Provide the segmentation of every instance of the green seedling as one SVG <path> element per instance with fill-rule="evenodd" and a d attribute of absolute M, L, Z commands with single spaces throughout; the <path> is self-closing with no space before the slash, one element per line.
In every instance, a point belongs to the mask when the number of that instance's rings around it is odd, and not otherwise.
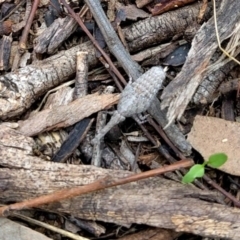
<path fill-rule="evenodd" d="M 206 161 L 202 164 L 196 164 L 190 168 L 190 169 L 185 175 L 182 179 L 182 183 L 189 183 L 193 182 L 196 178 L 204 177 L 203 176 L 205 172 L 205 166 L 207 165 L 213 168 L 217 168 L 221 166 L 226 162 L 228 158 L 226 154 L 224 153 L 218 153 L 211 155 L 208 159 L 208 161 Z"/>

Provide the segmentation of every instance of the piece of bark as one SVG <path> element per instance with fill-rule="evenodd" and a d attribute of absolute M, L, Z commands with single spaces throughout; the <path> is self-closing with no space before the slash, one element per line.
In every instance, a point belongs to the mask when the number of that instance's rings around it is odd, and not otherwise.
<path fill-rule="evenodd" d="M 76 72 L 76 51 L 88 51 L 88 60 L 90 65 L 93 66 L 96 64 L 96 59 L 94 49 L 90 42 L 87 42 L 72 48 L 66 51 L 63 51 L 53 56 L 42 61 L 39 61 L 34 64 L 25 67 L 14 72 L 8 73 L 0 77 L 0 88 L 1 92 L 0 105 L 0 119 L 4 119 L 11 118 L 18 115 L 22 113 L 31 106 L 31 104 L 47 91 L 59 85 L 65 81 Z"/>
<path fill-rule="evenodd" d="M 78 98 L 80 98 L 87 95 L 87 91 L 88 87 L 87 88 L 88 78 L 88 52 L 78 52 L 77 54 L 77 58 L 75 84 L 74 90 L 73 97 L 74 100 Z"/>
<path fill-rule="evenodd" d="M 181 71 L 173 81 L 165 88 L 161 97 L 163 100 L 162 107 L 169 107 L 167 116 L 170 124 L 177 118 L 178 119 L 181 117 L 197 88 L 201 82 L 204 76 L 204 72 L 211 58 L 218 47 L 216 37 L 214 22 L 213 16 L 207 23 L 202 26 L 193 39 L 192 46 L 189 53 L 186 61 Z M 221 1 L 221 6 L 217 13 L 218 25 L 218 30 L 221 41 L 225 40 L 227 38 L 231 35 L 236 24 L 240 22 L 239 15 L 235 12 L 240 6 L 240 1 L 229 0 Z"/>
<path fill-rule="evenodd" d="M 76 21 L 72 18 L 69 16 L 64 17 L 66 18 L 59 18 L 55 20 L 53 24 L 49 27 L 40 35 L 34 40 L 35 45 L 34 47 L 34 51 L 41 54 L 45 53 L 52 54 L 60 45 L 65 40 L 75 31 L 76 31 L 78 25 Z"/>
<path fill-rule="evenodd" d="M 221 118 L 225 120 L 232 121 L 236 120 L 235 119 L 234 112 L 234 103 L 233 98 L 229 96 L 225 96 L 222 102 L 221 113 Z"/>
<path fill-rule="evenodd" d="M 82 141 L 86 135 L 87 132 L 91 126 L 94 119 L 86 118 L 84 118 L 75 124 L 74 128 L 72 129 L 67 138 L 62 144 L 60 148 L 54 155 L 51 160 L 54 162 L 63 162 L 69 158 L 76 150 L 79 145 Z"/>
<path fill-rule="evenodd" d="M 203 191 L 198 189 L 192 185 L 186 185 L 168 180 L 160 177 L 154 177 L 144 180 L 107 189 L 73 198 L 69 200 L 42 206 L 41 208 L 70 214 L 76 217 L 98 221 L 110 222 L 124 226 L 128 226 L 134 223 L 177 230 L 196 234 L 207 237 L 225 237 L 229 239 L 237 240 L 240 233 L 240 210 L 206 201 L 208 200 L 214 201 L 216 194 L 212 191 Z M 88 184 L 98 179 L 109 176 L 122 178 L 133 174 L 126 171 L 112 171 L 91 166 L 58 164 L 50 162 L 43 161 L 32 155 L 32 149 L 34 146 L 34 142 L 31 138 L 23 136 L 18 132 L 3 125 L 0 126 L 0 150 L 1 154 L 0 163 L 4 168 L 0 168 L 0 177 L 1 181 L 0 186 L 0 201 L 3 203 L 20 201 L 52 192 L 58 189 L 84 185 Z"/>
<path fill-rule="evenodd" d="M 123 32 L 127 42 L 130 51 L 134 51 L 141 50 L 148 47 L 158 44 L 165 40 L 170 39 L 177 34 L 183 34 L 187 27 L 192 25 L 197 22 L 197 18 L 199 10 L 201 6 L 201 3 L 197 3 L 192 5 L 181 8 L 174 11 L 165 13 L 159 16 L 151 17 L 133 24 L 130 26 L 123 29 Z M 207 13 L 205 19 L 209 18 L 210 8 L 208 8 Z"/>
<path fill-rule="evenodd" d="M 204 77 L 202 81 L 198 87 L 193 97 L 193 102 L 196 104 L 206 104 L 213 101 L 214 95 L 221 82 L 225 81 L 230 80 L 233 78 L 236 78 L 240 76 L 238 69 L 232 69 L 238 64 L 233 61 L 230 61 L 225 65 L 221 67 L 217 70 L 212 73 L 211 73 Z M 220 56 L 219 54 L 216 55 Z"/>
<path fill-rule="evenodd" d="M 9 62 L 11 50 L 12 40 L 12 36 L 6 36 L 4 35 L 0 41 L 0 68 L 1 72 L 3 70 L 7 71 L 9 67 Z"/>
<path fill-rule="evenodd" d="M 170 10 L 185 6 L 186 5 L 195 1 L 196 0 L 169 0 L 167 1 L 163 1 L 154 5 L 153 7 L 149 6 L 148 9 L 152 14 L 154 17 L 154 15 L 158 15 L 165 12 L 170 11 Z"/>
<path fill-rule="evenodd" d="M 19 123 L 19 131 L 23 134 L 27 136 L 33 136 L 45 131 L 71 126 L 82 119 L 87 117 L 94 113 L 99 111 L 110 107 L 114 104 L 116 104 L 119 99 L 119 94 L 109 94 L 105 95 L 91 94 L 76 100 L 66 105 L 60 106 L 56 108 L 51 109 L 47 109 L 35 114 L 35 115 L 31 116 L 26 120 L 17 122 Z"/>

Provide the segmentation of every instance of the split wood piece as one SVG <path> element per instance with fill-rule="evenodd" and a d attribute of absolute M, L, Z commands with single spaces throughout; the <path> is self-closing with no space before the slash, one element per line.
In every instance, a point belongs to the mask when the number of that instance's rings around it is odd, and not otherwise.
<path fill-rule="evenodd" d="M 30 117 L 26 120 L 18 122 L 19 126 L 19 131 L 23 134 L 27 136 L 33 136 L 45 131 L 62 128 L 70 126 L 94 113 L 104 109 L 106 109 L 117 103 L 119 99 L 119 94 L 111 94 L 105 95 L 91 94 L 76 100 L 66 105 L 60 106 L 56 108 L 44 110 Z"/>
<path fill-rule="evenodd" d="M 60 45 L 65 40 L 77 29 L 78 25 L 76 21 L 72 18 L 69 16 L 64 17 L 66 18 L 59 18 L 54 21 L 44 32 L 37 37 L 34 41 L 35 46 L 34 47 L 34 51 L 41 54 L 46 53 L 51 54 L 55 52 L 56 50 Z"/>
<path fill-rule="evenodd" d="M 4 35 L 0 41 L 0 71 L 5 70 L 6 72 L 9 68 L 9 62 L 11 50 L 12 42 L 12 36 L 6 36 Z"/>
<path fill-rule="evenodd" d="M 135 62 L 131 58 L 129 54 L 123 46 L 111 25 L 107 19 L 103 10 L 102 9 L 100 2 L 91 0 L 86 0 L 86 4 L 87 3 L 103 35 L 105 40 L 108 45 L 109 49 L 117 59 L 121 65 L 128 74 L 128 75 L 132 77 L 133 81 L 136 81 L 141 75 L 142 68 Z M 190 155 L 191 151 L 191 146 L 185 139 L 183 135 L 175 125 L 169 127 L 168 131 L 168 135 L 171 140 L 181 151 L 187 155 Z M 148 112 L 156 119 L 161 126 L 165 126 L 167 121 L 165 114 L 160 108 L 160 102 L 156 97 L 153 102 L 154 108 Z M 172 133 L 169 135 L 170 131 Z"/>
<path fill-rule="evenodd" d="M 191 26 L 197 23 L 197 19 L 198 15 L 201 5 L 201 3 L 197 3 L 192 5 L 181 8 L 174 11 L 168 12 L 163 14 L 159 16 L 152 17 L 135 23 L 130 26 L 123 29 L 123 32 L 128 45 L 130 51 L 134 51 L 141 50 L 145 48 L 150 47 L 168 39 L 170 39 L 174 36 L 178 34 L 183 34 L 187 27 Z M 205 19 L 210 18 L 210 8 L 208 7 L 205 15 Z"/>
<path fill-rule="evenodd" d="M 63 51 L 49 58 L 42 61 L 39 61 L 34 64 L 25 67 L 0 77 L 0 89 L 1 93 L 0 104 L 0 119 L 5 119 L 20 115 L 22 113 L 31 106 L 32 103 L 49 90 L 59 85 L 71 77 L 76 71 L 76 51 L 88 51 L 88 59 L 90 66 L 94 66 L 97 62 L 95 55 L 94 48 L 90 42 L 87 42 L 72 48 L 66 51 Z"/>
<path fill-rule="evenodd" d="M 170 10 L 185 6 L 186 5 L 195 1 L 196 0 L 172 0 L 164 3 L 165 2 L 155 4 L 153 7 L 149 6 L 148 9 L 152 14 L 154 17 L 154 15 L 158 15 L 162 13 L 170 11 Z"/>
<path fill-rule="evenodd" d="M 68 136 L 69 135 L 65 129 L 61 129 L 57 131 L 45 132 L 38 134 L 35 140 L 40 151 L 39 154 L 43 154 L 46 159 L 50 160 L 50 159 L 53 155 L 61 146 Z M 63 86 L 56 91 L 56 92 L 49 95 L 44 105 L 43 109 L 48 109 L 57 108 L 62 105 L 65 105 L 71 102 L 72 102 L 73 88 Z M 38 111 L 32 111 L 29 115 L 34 115 Z M 76 155 L 77 157 L 77 152 Z"/>
<path fill-rule="evenodd" d="M 221 117 L 222 119 L 234 122 L 235 121 L 234 110 L 235 106 L 234 108 L 234 101 L 232 96 L 227 95 L 227 96 L 224 97 L 222 102 L 221 113 Z"/>
<path fill-rule="evenodd" d="M 73 98 L 74 100 L 78 98 L 80 98 L 87 95 L 87 91 L 88 73 L 88 52 L 77 52 L 77 57 L 76 62 L 77 60 L 76 68 L 76 72 L 75 85 L 73 94 Z"/>
<path fill-rule="evenodd" d="M 217 96 L 213 96 L 222 81 L 231 81 L 231 79 L 239 77 L 240 75 L 238 68 L 234 68 L 238 65 L 233 61 L 231 61 L 229 62 L 212 73 L 211 73 L 204 77 L 202 81 L 198 87 L 193 97 L 193 102 L 196 104 L 206 104 L 213 101 L 213 99 Z M 219 53 L 216 55 L 220 57 Z M 210 65 L 212 64 L 207 64 Z"/>
<path fill-rule="evenodd" d="M 204 72 L 209 63 L 210 60 L 216 50 L 218 46 L 217 43 L 214 23 L 214 19 L 212 17 L 207 23 L 202 26 L 193 39 L 192 46 L 189 52 L 185 63 L 181 71 L 171 83 L 165 88 L 161 97 L 163 100 L 162 107 L 169 107 L 167 116 L 170 124 L 177 118 L 179 119 L 182 115 L 187 106 L 204 76 Z M 221 40 L 222 41 L 230 36 L 234 29 L 236 25 L 240 23 L 239 17 L 236 11 L 240 6 L 240 1 L 229 0 L 225 0 L 221 2 L 221 6 L 217 13 L 219 35 Z"/>
<path fill-rule="evenodd" d="M 72 129 L 67 138 L 62 144 L 60 148 L 54 155 L 51 160 L 54 162 L 63 162 L 69 158 L 75 151 L 86 135 L 86 134 L 92 125 L 94 119 L 86 118 L 84 118 L 75 124 L 74 128 Z"/>
<path fill-rule="evenodd" d="M 228 239 L 238 240 L 240 233 L 240 210 L 218 204 L 212 203 L 217 195 L 212 191 L 203 191 L 198 189 L 192 185 L 186 185 L 168 180 L 160 177 L 153 177 L 144 180 L 115 187 L 84 195 L 67 200 L 43 206 L 42 208 L 63 213 L 67 213 L 76 217 L 98 221 L 112 222 L 119 225 L 128 226 L 134 223 L 176 230 L 177 231 L 192 233 L 207 237 L 230 238 Z M 76 186 L 82 186 L 93 182 L 98 179 L 106 177 L 119 178 L 130 176 L 132 173 L 125 171 L 112 171 L 91 166 L 59 164 L 43 161 L 36 157 L 32 156 L 32 149 L 34 146 L 34 142 L 31 138 L 23 136 L 16 131 L 0 124 L 0 148 L 1 152 L 0 165 L 5 167 L 0 169 L 0 176 L 1 180 L 0 189 L 1 193 L 0 198 L 1 203 L 13 202 L 17 202 L 52 192 L 58 189 L 68 188 Z M 212 202 L 207 202 L 208 198 Z"/>

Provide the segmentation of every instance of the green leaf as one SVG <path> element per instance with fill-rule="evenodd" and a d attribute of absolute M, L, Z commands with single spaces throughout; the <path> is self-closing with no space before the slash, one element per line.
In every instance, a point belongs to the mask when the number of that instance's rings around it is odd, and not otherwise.
<path fill-rule="evenodd" d="M 220 167 L 221 166 L 227 161 L 228 157 L 225 153 L 217 153 L 212 155 L 211 155 L 208 160 L 206 164 L 211 167 L 216 168 Z"/>
<path fill-rule="evenodd" d="M 190 169 L 182 179 L 182 183 L 190 183 L 194 181 L 196 177 L 202 177 L 204 174 L 205 170 L 203 165 L 201 164 L 195 164 L 195 165 L 190 168 Z"/>

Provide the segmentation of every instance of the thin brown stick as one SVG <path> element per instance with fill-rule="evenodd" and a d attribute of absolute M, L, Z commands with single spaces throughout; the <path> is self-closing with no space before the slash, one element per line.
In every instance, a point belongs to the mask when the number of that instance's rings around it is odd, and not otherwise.
<path fill-rule="evenodd" d="M 177 169 L 189 167 L 193 165 L 194 163 L 192 159 L 185 159 L 171 165 L 166 166 L 156 169 L 141 173 L 132 175 L 124 178 L 119 179 L 115 179 L 108 177 L 98 180 L 90 184 L 84 186 L 76 187 L 69 189 L 65 189 L 43 196 L 17 203 L 6 206 L 0 208 L 0 215 L 7 215 L 8 211 L 15 210 L 19 210 L 28 208 L 32 207 L 36 207 L 40 205 L 47 204 L 67 199 L 81 195 L 87 193 L 93 192 L 99 190 L 125 184 L 128 183 L 156 176 L 167 172 L 174 171 Z"/>
<path fill-rule="evenodd" d="M 61 0 L 61 1 L 71 15 L 78 23 L 81 27 L 82 29 L 87 35 L 90 39 L 94 45 L 100 52 L 108 63 L 110 67 L 119 79 L 125 86 L 127 83 L 126 81 L 118 70 L 114 65 L 110 58 L 109 57 L 102 49 L 92 35 L 86 27 L 79 16 L 69 7 L 65 0 Z"/>
<path fill-rule="evenodd" d="M 26 45 L 27 39 L 29 32 L 31 26 L 36 12 L 37 8 L 39 4 L 40 0 L 34 0 L 33 6 L 32 7 L 31 12 L 27 21 L 25 27 L 23 31 L 22 36 L 19 42 L 19 50 L 22 54 L 26 49 Z"/>
<path fill-rule="evenodd" d="M 212 186 L 220 192 L 225 196 L 231 200 L 234 204 L 236 207 L 240 208 L 240 203 L 237 198 L 236 198 L 231 194 L 226 191 L 219 185 L 215 182 L 209 177 L 205 174 L 203 177 L 203 178 L 206 182 Z"/>

